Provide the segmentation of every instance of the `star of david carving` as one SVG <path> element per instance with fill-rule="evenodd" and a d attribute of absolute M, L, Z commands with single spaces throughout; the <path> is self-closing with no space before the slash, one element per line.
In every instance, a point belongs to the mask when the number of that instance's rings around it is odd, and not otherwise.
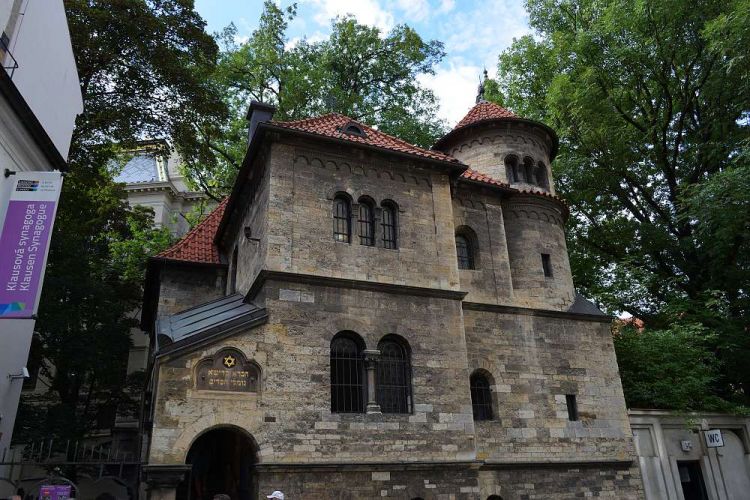
<path fill-rule="evenodd" d="M 223 363 L 226 368 L 230 368 L 234 367 L 236 363 L 236 359 L 231 355 L 228 355 L 223 358 Z"/>

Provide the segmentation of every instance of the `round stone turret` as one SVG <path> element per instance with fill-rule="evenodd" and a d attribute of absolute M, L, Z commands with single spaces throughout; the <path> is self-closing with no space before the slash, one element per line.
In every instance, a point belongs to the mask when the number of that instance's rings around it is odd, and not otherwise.
<path fill-rule="evenodd" d="M 565 205 L 553 196 L 545 196 L 555 194 L 550 165 L 557 152 L 558 140 L 554 131 L 544 124 L 521 118 L 501 106 L 481 100 L 457 125 L 452 131 L 438 141 L 434 148 L 451 155 L 477 172 L 511 186 L 498 199 L 502 207 L 504 236 L 511 279 L 513 305 L 542 309 L 566 310 L 573 304 L 575 296 L 564 232 L 564 222 L 568 212 Z"/>
<path fill-rule="evenodd" d="M 557 152 L 558 140 L 554 131 L 549 127 L 541 123 L 521 118 L 510 111 L 496 104 L 481 100 L 450 132 L 436 143 L 434 148 L 453 156 L 473 169 L 498 181 L 507 183 L 514 187 L 554 193 L 554 186 L 551 175 L 550 164 Z"/>

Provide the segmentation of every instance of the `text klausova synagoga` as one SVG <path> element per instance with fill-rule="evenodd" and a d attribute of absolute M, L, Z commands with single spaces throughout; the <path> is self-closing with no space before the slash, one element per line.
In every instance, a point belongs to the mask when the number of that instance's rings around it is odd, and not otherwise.
<path fill-rule="evenodd" d="M 505 499 L 642 498 L 642 486 L 610 332 L 610 319 L 574 291 L 563 228 L 569 211 L 556 194 L 550 167 L 559 144 L 553 129 L 480 99 L 455 128 L 426 151 L 337 113 L 288 123 L 273 120 L 271 106 L 253 102 L 249 112 L 249 148 L 230 196 L 180 242 L 149 261 L 142 326 L 151 333 L 153 356 L 145 410 L 144 480 L 151 499 L 209 499 L 222 492 L 237 500 L 256 499 L 280 489 L 291 499 Z"/>

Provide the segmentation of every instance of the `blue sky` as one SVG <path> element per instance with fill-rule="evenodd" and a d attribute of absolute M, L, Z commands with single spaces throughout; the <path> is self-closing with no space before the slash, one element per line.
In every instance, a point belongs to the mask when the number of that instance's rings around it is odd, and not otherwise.
<path fill-rule="evenodd" d="M 313 41 L 327 36 L 330 31 L 331 19 L 340 15 L 351 14 L 361 23 L 387 30 L 399 23 L 410 24 L 424 39 L 436 39 L 445 43 L 446 56 L 434 76 L 426 75 L 422 77 L 423 83 L 434 90 L 441 102 L 440 114 L 451 125 L 458 121 L 474 103 L 479 76 L 486 65 L 491 75 L 495 73 L 498 55 L 514 38 L 529 33 L 528 17 L 521 0 L 297 0 L 299 14 L 287 31 L 291 43 L 304 37 Z M 263 4 L 262 0 L 196 0 L 196 9 L 207 22 L 209 32 L 218 31 L 233 21 L 242 37 L 247 36 L 256 28 Z M 283 8 L 291 4 L 290 0 L 276 0 Z"/>

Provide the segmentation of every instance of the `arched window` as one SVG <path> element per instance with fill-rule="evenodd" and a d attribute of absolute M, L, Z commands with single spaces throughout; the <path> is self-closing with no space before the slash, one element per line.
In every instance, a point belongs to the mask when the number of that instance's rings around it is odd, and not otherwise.
<path fill-rule="evenodd" d="M 545 189 L 549 189 L 547 174 L 547 169 L 544 163 L 538 161 L 536 172 L 536 177 L 537 185 Z"/>
<path fill-rule="evenodd" d="M 378 346 L 380 353 L 380 359 L 377 366 L 377 401 L 383 413 L 411 413 L 412 406 L 411 387 L 411 373 L 410 354 L 408 346 L 404 340 L 391 334 L 381 340 Z"/>
<path fill-rule="evenodd" d="M 398 235 L 397 212 L 396 206 L 393 202 L 387 201 L 381 204 L 382 210 L 382 229 L 383 247 L 387 249 L 398 249 Z"/>
<path fill-rule="evenodd" d="M 359 199 L 358 220 L 358 228 L 360 244 L 367 246 L 372 246 L 375 244 L 374 223 L 374 212 L 372 203 L 366 199 Z"/>
<path fill-rule="evenodd" d="M 487 500 L 503 500 L 502 497 L 501 497 L 497 495 L 492 495 L 488 497 Z"/>
<path fill-rule="evenodd" d="M 331 406 L 331 411 L 335 413 L 361 413 L 365 412 L 366 394 L 366 387 L 364 361 L 362 354 L 364 343 L 358 335 L 352 332 L 341 332 L 335 336 L 331 343 L 330 360 Z"/>
<path fill-rule="evenodd" d="M 458 269 L 476 269 L 477 262 L 476 255 L 476 250 L 474 232 L 467 227 L 461 227 L 456 233 L 456 256 L 458 259 Z"/>
<path fill-rule="evenodd" d="M 493 416 L 490 383 L 487 376 L 481 372 L 474 372 L 470 378 L 470 386 L 473 415 L 473 419 L 476 421 L 492 420 Z"/>
<path fill-rule="evenodd" d="M 333 230 L 334 240 L 340 242 L 349 243 L 351 240 L 351 204 L 348 198 L 343 195 L 338 195 L 334 198 L 333 207 Z"/>
<path fill-rule="evenodd" d="M 534 164 L 533 159 L 529 157 L 525 157 L 524 160 L 524 169 L 523 167 L 524 172 L 525 182 L 531 184 L 535 184 L 534 175 Z"/>
<path fill-rule="evenodd" d="M 505 158 L 506 175 L 509 183 L 515 183 L 519 182 L 518 163 L 519 163 L 518 158 L 514 155 L 510 155 Z"/>

